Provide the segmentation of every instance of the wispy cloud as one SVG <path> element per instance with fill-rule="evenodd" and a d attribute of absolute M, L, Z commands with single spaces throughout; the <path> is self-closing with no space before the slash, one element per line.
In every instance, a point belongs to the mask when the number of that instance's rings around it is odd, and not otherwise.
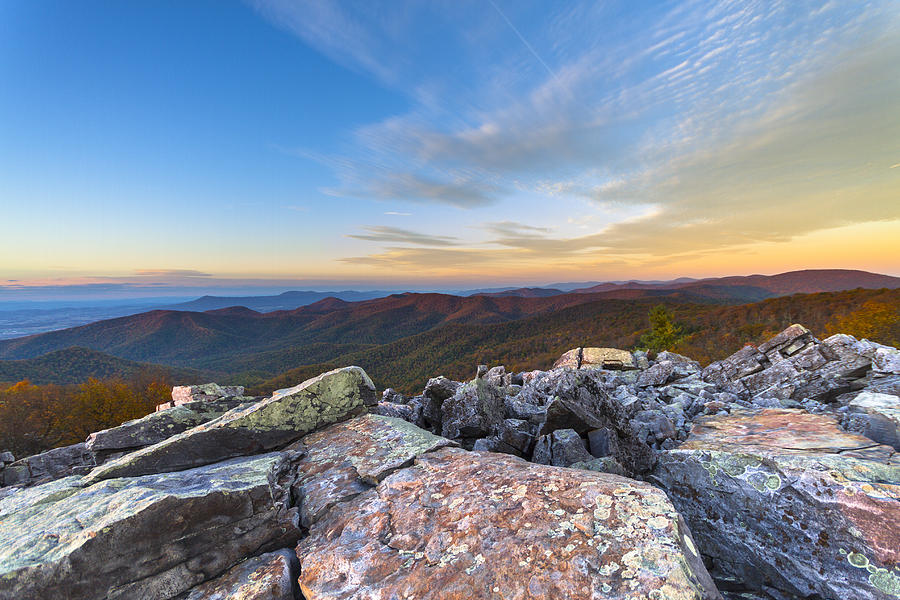
<path fill-rule="evenodd" d="M 899 132 L 900 79 L 891 76 L 900 60 L 900 13 L 895 2 L 690 2 L 631 8 L 627 19 L 618 18 L 623 6 L 593 2 L 535 5 L 509 2 L 430 4 L 400 1 L 378 6 L 322 1 L 259 0 L 254 3 L 263 14 L 335 60 L 369 75 L 409 99 L 410 110 L 357 128 L 346 139 L 343 153 L 326 157 L 306 155 L 332 167 L 340 183 L 328 193 L 385 201 L 445 205 L 475 211 L 505 210 L 521 223 L 484 219 L 486 238 L 425 248 L 387 246 L 367 257 L 344 258 L 347 263 L 386 266 L 435 266 L 455 259 L 503 263 L 528 258 L 579 260 L 586 265 L 598 251 L 614 260 L 651 262 L 775 242 L 826 229 L 900 217 L 896 178 Z M 524 194 L 571 208 L 588 199 L 595 208 L 633 206 L 642 214 L 613 223 L 577 215 L 585 236 L 554 234 L 551 227 L 515 210 Z M 391 244 L 425 244 L 384 232 L 369 232 L 363 239 Z M 562 212 L 554 226 L 566 225 L 573 215 Z"/>
<path fill-rule="evenodd" d="M 458 238 L 450 236 L 422 234 L 404 229 L 387 226 L 369 226 L 362 228 L 369 233 L 361 234 L 350 234 L 346 236 L 348 237 L 361 240 L 372 241 L 398 243 L 406 243 L 429 246 L 442 246 L 440 247 L 452 246 L 460 244 Z"/>
<path fill-rule="evenodd" d="M 212 277 L 212 274 L 190 269 L 139 269 L 135 271 L 135 275 L 142 277 L 187 277 L 191 278 L 200 277 Z"/>

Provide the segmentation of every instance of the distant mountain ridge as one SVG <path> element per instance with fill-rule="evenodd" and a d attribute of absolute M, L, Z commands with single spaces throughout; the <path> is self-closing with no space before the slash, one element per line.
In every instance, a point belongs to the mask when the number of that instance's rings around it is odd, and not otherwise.
<path fill-rule="evenodd" d="M 313 362 L 322 364 L 339 356 L 390 343 L 448 325 L 485 326 L 553 314 L 588 303 L 622 301 L 640 303 L 645 314 L 648 306 L 660 301 L 701 304 L 744 304 L 802 291 L 837 291 L 862 287 L 900 289 L 900 278 L 857 271 L 826 270 L 793 272 L 770 276 L 759 275 L 678 282 L 673 285 L 640 283 L 606 284 L 569 293 L 543 288 L 518 288 L 506 292 L 460 296 L 431 293 L 403 293 L 355 302 L 329 296 L 297 309 L 262 312 L 243 306 L 220 307 L 204 312 L 157 310 L 97 322 L 73 328 L 0 341 L 0 361 L 34 359 L 76 346 L 129 361 L 234 373 L 235 368 L 264 376 Z"/>

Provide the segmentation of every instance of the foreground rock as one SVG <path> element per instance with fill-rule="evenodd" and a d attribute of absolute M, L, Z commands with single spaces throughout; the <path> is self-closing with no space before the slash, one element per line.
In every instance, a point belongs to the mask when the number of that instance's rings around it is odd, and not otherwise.
<path fill-rule="evenodd" d="M 305 437 L 296 447 L 303 455 L 296 464 L 296 474 L 291 488 L 292 494 L 300 508 L 300 524 L 307 529 L 332 507 L 374 487 L 389 474 L 412 463 L 415 458 L 425 453 L 453 444 L 450 440 L 436 436 L 399 419 L 376 415 L 368 415 L 334 425 Z"/>
<path fill-rule="evenodd" d="M 16 492 L 0 500 L 0 600 L 19 600 L 27 598 L 107 599 L 169 599 L 222 572 L 245 557 L 262 550 L 282 548 L 295 543 L 299 533 L 291 526 L 286 511 L 286 496 L 272 489 L 269 482 L 283 460 L 279 453 L 249 457 L 176 473 L 110 480 L 83 487 L 79 478 L 70 477 Z"/>
<path fill-rule="evenodd" d="M 622 598 L 713 599 L 718 597 L 686 529 L 664 494 L 651 486 L 611 475 L 530 464 L 511 456 L 446 449 L 420 456 L 415 465 L 389 476 L 376 487 L 328 513 L 296 548 L 301 564 L 300 585 L 307 600 L 390 598 L 465 600 L 476 598 Z"/>
<path fill-rule="evenodd" d="M 322 374 L 295 387 L 277 391 L 269 398 L 246 407 L 233 409 L 219 418 L 107 463 L 93 470 L 85 479 L 91 482 L 117 477 L 129 477 L 151 473 L 175 471 L 211 463 L 232 457 L 252 454 L 281 447 L 319 428 L 364 413 L 376 403 L 374 384 L 360 367 L 347 367 Z"/>
<path fill-rule="evenodd" d="M 801 598 L 884 600 L 900 597 L 900 462 L 891 448 L 840 430 L 834 418 L 793 410 L 772 409 L 711 417 L 696 425 L 687 443 L 662 455 L 652 478 L 665 488 L 694 533 L 698 546 L 714 563 L 713 576 L 739 582 L 753 589 L 774 588 Z"/>
<path fill-rule="evenodd" d="M 278 551 L 264 554 L 245 560 L 217 578 L 193 588 L 183 600 L 294 600 L 299 594 L 296 579 L 299 572 L 299 564 L 293 550 L 283 549 Z"/>

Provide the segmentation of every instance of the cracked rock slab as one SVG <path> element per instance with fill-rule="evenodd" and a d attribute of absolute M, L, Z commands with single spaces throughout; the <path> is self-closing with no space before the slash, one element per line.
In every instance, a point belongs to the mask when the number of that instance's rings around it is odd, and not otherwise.
<path fill-rule="evenodd" d="M 327 372 L 291 388 L 276 391 L 272 396 L 249 406 L 233 409 L 213 421 L 199 425 L 156 444 L 143 448 L 95 468 L 85 479 L 92 482 L 118 477 L 130 477 L 154 473 L 175 471 L 212 463 L 233 457 L 254 454 L 281 447 L 315 430 L 363 413 L 376 404 L 374 385 L 362 368 L 353 366 Z"/>
<path fill-rule="evenodd" d="M 370 414 L 337 424 L 305 437 L 301 443 L 305 452 L 298 463 L 292 492 L 300 507 L 300 523 L 308 528 L 333 506 L 370 489 L 395 470 L 411 465 L 416 457 L 455 443 L 396 418 Z"/>
<path fill-rule="evenodd" d="M 350 600 L 404 598 L 454 600 L 492 598 L 523 600 L 554 598 L 662 598 L 678 600 L 719 598 L 680 518 L 662 491 L 643 483 L 611 475 L 531 464 L 507 455 L 447 448 L 421 456 L 414 466 L 393 473 L 374 488 L 326 515 L 296 549 L 301 562 L 300 586 L 307 600 Z"/>
<path fill-rule="evenodd" d="M 83 488 L 79 477 L 70 477 L 19 491 L 0 500 L 0 600 L 33 598 L 162 600 L 174 597 L 217 574 L 257 551 L 292 545 L 298 537 L 285 515 L 282 494 L 274 494 L 268 479 L 283 457 L 279 452 L 248 458 L 236 459 L 182 472 L 103 481 Z"/>
<path fill-rule="evenodd" d="M 775 588 L 791 596 L 863 600 L 895 600 L 900 597 L 900 465 L 893 448 L 841 430 L 834 418 L 793 410 L 742 411 L 707 418 L 695 423 L 694 431 L 683 445 L 661 455 L 652 480 L 662 486 L 690 525 L 700 549 L 713 563 L 713 575 L 739 581 L 757 589 Z"/>
<path fill-rule="evenodd" d="M 278 551 L 263 554 L 243 561 L 219 577 L 195 587 L 182 600 L 294 600 L 298 595 L 296 577 L 299 572 L 299 564 L 293 550 L 283 549 Z"/>

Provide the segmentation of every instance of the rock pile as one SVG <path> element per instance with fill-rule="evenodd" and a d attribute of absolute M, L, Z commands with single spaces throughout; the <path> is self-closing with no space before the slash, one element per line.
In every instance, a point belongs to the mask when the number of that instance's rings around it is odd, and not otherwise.
<path fill-rule="evenodd" d="M 172 403 L 145 417 L 90 436 L 86 442 L 15 461 L 5 452 L 0 458 L 0 600 L 49 597 L 80 598 L 403 599 L 540 598 L 813 600 L 900 599 L 900 351 L 840 334 L 820 341 L 796 324 L 770 340 L 704 368 L 685 356 L 584 347 L 565 352 L 551 370 L 508 374 L 504 368 L 480 366 L 471 382 L 431 378 L 420 395 L 408 397 L 388 388 L 377 403 L 372 382 L 358 366 L 335 370 L 265 398 L 245 398 L 242 389 L 214 385 L 175 387 Z"/>

